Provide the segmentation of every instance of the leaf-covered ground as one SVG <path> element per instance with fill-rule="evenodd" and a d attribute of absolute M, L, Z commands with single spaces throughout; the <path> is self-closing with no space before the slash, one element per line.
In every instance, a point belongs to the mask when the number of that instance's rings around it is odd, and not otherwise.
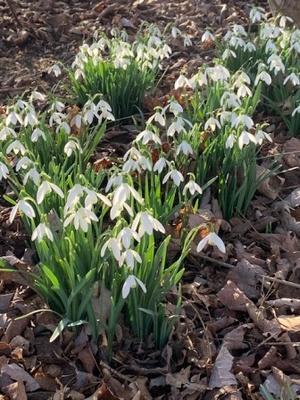
<path fill-rule="evenodd" d="M 283 152 L 282 172 L 270 181 L 266 181 L 253 201 L 248 216 L 224 221 L 217 203 L 208 196 L 202 201 L 203 218 L 217 219 L 221 221 L 228 252 L 225 257 L 215 250 L 203 256 L 190 256 L 182 287 L 184 303 L 181 318 L 167 345 L 162 352 L 155 351 L 150 337 L 148 343 L 138 343 L 123 326 L 119 326 L 114 356 L 110 366 L 105 361 L 105 343 L 100 341 L 96 346 L 90 342 L 88 334 L 84 329 L 77 337 L 73 332 L 66 332 L 51 345 L 48 340 L 59 321 L 49 312 L 43 311 L 22 319 L 15 318 L 46 307 L 32 291 L 23 285 L 21 275 L 8 279 L 3 272 L 0 277 L 0 399 L 103 399 L 189 399 L 227 399 L 261 399 L 259 389 L 262 384 L 276 396 L 287 386 L 299 389 L 300 381 L 300 238 L 300 139 L 288 138 L 280 122 L 271 115 L 257 116 L 268 120 L 270 132 L 276 133 L 274 143 L 263 149 L 262 156 Z M 168 94 L 180 72 L 194 72 L 203 62 L 208 63 L 214 55 L 214 48 L 201 43 L 202 33 L 209 27 L 219 36 L 233 23 L 247 23 L 250 6 L 248 1 L 141 1 L 75 1 L 0 1 L 0 77 L 0 98 L 5 104 L 18 93 L 35 88 L 46 91 L 55 84 L 47 73 L 48 67 L 58 61 L 70 64 L 82 40 L 89 38 L 95 29 L 109 30 L 113 26 L 126 29 L 129 34 L 134 34 L 143 21 L 154 22 L 162 27 L 169 23 L 175 24 L 191 38 L 193 46 L 185 48 L 181 39 L 176 43 L 166 73 L 154 97 L 147 98 L 145 107 L 149 109 Z M 6 204 L 0 203 L 0 255 L 21 271 L 26 269 L 34 260 L 26 244 L 26 237 L 19 222 L 8 223 L 9 210 Z M 123 154 L 135 133 L 130 125 L 110 132 L 98 154 L 115 152 Z M 197 215 L 198 221 L 191 221 L 195 226 L 201 222 L 201 215 Z M 282 399 L 289 399 L 284 392 Z"/>

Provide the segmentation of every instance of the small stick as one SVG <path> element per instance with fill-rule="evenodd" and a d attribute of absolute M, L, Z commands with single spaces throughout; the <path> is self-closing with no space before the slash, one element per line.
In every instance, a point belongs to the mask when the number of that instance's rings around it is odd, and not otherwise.
<path fill-rule="evenodd" d="M 15 87 L 16 88 L 12 87 L 8 87 L 0 88 L 0 93 L 13 92 L 23 91 L 29 89 L 29 87 L 28 87 L 22 86 L 24 87 L 17 87 L 19 88 Z"/>
<path fill-rule="evenodd" d="M 132 383 L 134 380 L 120 373 L 114 369 L 104 362 L 102 361 L 100 361 L 100 366 L 108 370 L 113 375 L 114 375 L 124 381 L 126 381 Z"/>

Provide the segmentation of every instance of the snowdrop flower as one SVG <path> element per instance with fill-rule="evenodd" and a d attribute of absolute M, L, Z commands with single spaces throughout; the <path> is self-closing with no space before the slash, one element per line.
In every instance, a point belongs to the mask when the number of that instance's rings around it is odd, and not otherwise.
<path fill-rule="evenodd" d="M 195 181 L 191 179 L 185 186 L 183 190 L 183 193 L 185 196 L 188 190 L 192 196 L 197 192 L 198 193 L 201 195 L 203 192 L 201 188 Z"/>
<path fill-rule="evenodd" d="M 247 42 L 244 46 L 244 50 L 249 52 L 252 53 L 250 52 L 255 52 L 256 50 L 256 46 L 251 42 Z"/>
<path fill-rule="evenodd" d="M 256 139 L 257 143 L 261 145 L 266 138 L 269 142 L 272 142 L 273 141 L 270 135 L 264 131 L 262 130 L 258 130 L 255 137 L 256 137 Z"/>
<path fill-rule="evenodd" d="M 52 192 L 52 191 L 62 198 L 64 197 L 64 195 L 61 189 L 56 185 L 48 181 L 44 181 L 39 187 L 37 193 L 36 200 L 37 198 L 37 204 L 41 204 L 43 201 L 46 195 Z"/>
<path fill-rule="evenodd" d="M 61 125 L 66 118 L 66 115 L 60 112 L 53 112 L 50 117 L 49 120 L 49 124 L 51 128 L 52 126 L 53 128 L 54 124 Z"/>
<path fill-rule="evenodd" d="M 252 118 L 247 115 L 241 115 L 237 116 L 233 116 L 232 121 L 232 126 L 235 127 L 239 127 L 237 126 L 242 125 L 244 126 L 248 129 L 252 128 L 254 124 Z"/>
<path fill-rule="evenodd" d="M 137 286 L 141 286 L 140 287 L 145 294 L 146 294 L 147 291 L 145 286 L 143 282 L 138 278 L 133 275 L 129 275 L 125 281 L 123 286 L 122 289 L 122 295 L 123 299 L 126 299 L 127 298 L 129 294 L 131 289 L 136 288 Z"/>
<path fill-rule="evenodd" d="M 35 100 L 40 101 L 45 101 L 47 99 L 46 95 L 41 93 L 37 91 L 33 91 L 30 96 L 29 98 L 31 102 Z"/>
<path fill-rule="evenodd" d="M 67 156 L 68 157 L 69 157 L 77 150 L 80 152 L 78 153 L 82 153 L 82 149 L 80 145 L 74 140 L 69 140 L 64 147 L 64 151 Z"/>
<path fill-rule="evenodd" d="M 270 86 L 272 82 L 272 79 L 270 74 L 269 74 L 265 71 L 261 71 L 256 77 L 255 82 L 255 86 L 258 85 L 259 82 L 262 81 L 267 85 Z"/>
<path fill-rule="evenodd" d="M 19 153 L 21 153 L 23 155 L 25 154 L 26 150 L 22 143 L 18 140 L 15 140 L 7 147 L 6 154 L 10 154 L 13 150 L 13 153 L 17 155 Z"/>
<path fill-rule="evenodd" d="M 40 175 L 38 171 L 34 168 L 31 168 L 25 175 L 23 181 L 23 185 L 26 185 L 29 179 L 31 179 L 37 187 L 40 183 Z"/>
<path fill-rule="evenodd" d="M 155 114 L 154 114 L 148 119 L 147 124 L 148 124 L 152 123 L 153 119 L 156 123 L 157 122 L 162 126 L 164 127 L 166 123 L 166 122 L 165 118 L 163 114 L 157 111 L 156 110 Z"/>
<path fill-rule="evenodd" d="M 14 130 L 11 128 L 7 126 L 3 127 L 0 131 L 0 141 L 4 141 L 10 136 L 16 137 L 17 136 Z"/>
<path fill-rule="evenodd" d="M 167 160 L 165 158 L 161 157 L 154 165 L 153 170 L 154 172 L 158 172 L 158 174 L 161 174 L 162 170 L 167 166 Z"/>
<path fill-rule="evenodd" d="M 233 82 L 233 87 L 239 87 L 244 84 L 250 85 L 251 84 L 251 80 L 249 76 L 244 72 L 240 72 L 242 73 L 239 73 L 234 83 Z"/>
<path fill-rule="evenodd" d="M 138 135 L 135 140 L 135 142 L 143 141 L 142 142 L 142 144 L 146 145 L 148 143 L 152 141 L 153 142 L 161 145 L 161 141 L 158 135 L 157 135 L 151 131 L 146 129 L 139 134 Z"/>
<path fill-rule="evenodd" d="M 24 125 L 25 127 L 29 125 L 32 127 L 38 124 L 38 120 L 36 114 L 34 110 L 30 110 L 29 113 L 27 113 L 24 119 Z"/>
<path fill-rule="evenodd" d="M 136 231 L 138 230 L 138 234 L 140 238 L 146 233 L 149 235 L 153 235 L 153 230 L 162 232 L 160 233 L 165 233 L 165 230 L 162 224 L 156 219 L 153 216 L 146 212 L 139 212 L 136 216 L 133 222 L 132 227 L 133 230 Z"/>
<path fill-rule="evenodd" d="M 197 252 L 200 252 L 208 245 L 217 247 L 222 253 L 226 253 L 226 250 L 225 245 L 221 238 L 214 232 L 210 232 L 207 236 L 200 241 L 197 247 Z"/>
<path fill-rule="evenodd" d="M 130 246 L 133 239 L 134 239 L 138 242 L 140 242 L 140 238 L 136 231 L 131 228 L 128 227 L 124 227 L 119 233 L 117 238 L 118 238 L 126 250 L 129 249 Z"/>
<path fill-rule="evenodd" d="M 173 137 L 175 134 L 176 133 L 184 132 L 186 131 L 184 125 L 185 125 L 185 121 L 183 118 L 179 117 L 177 117 L 175 121 L 172 122 L 169 127 L 167 131 L 167 136 L 169 136 Z"/>
<path fill-rule="evenodd" d="M 202 43 L 214 41 L 215 40 L 214 36 L 211 32 L 207 31 L 205 31 L 201 38 Z"/>
<path fill-rule="evenodd" d="M 284 85 L 286 85 L 289 81 L 294 86 L 298 86 L 300 85 L 300 81 L 299 76 L 298 76 L 294 73 L 290 73 L 292 74 L 288 75 L 284 81 Z"/>
<path fill-rule="evenodd" d="M 16 166 L 16 170 L 17 172 L 21 170 L 22 169 L 26 169 L 33 163 L 29 158 L 25 156 L 26 157 L 22 157 L 17 163 Z"/>
<path fill-rule="evenodd" d="M 188 142 L 184 141 L 182 141 L 177 147 L 176 151 L 176 155 L 180 155 L 178 154 L 182 153 L 187 156 L 189 155 L 193 155 L 193 150 L 191 146 Z"/>
<path fill-rule="evenodd" d="M 29 106 L 28 102 L 25 101 L 21 99 L 18 99 L 15 105 L 16 108 L 20 111 L 24 110 L 25 108 Z"/>
<path fill-rule="evenodd" d="M 184 42 L 183 40 L 184 47 L 188 47 L 193 45 L 191 40 L 189 36 L 188 35 L 184 35 Z"/>
<path fill-rule="evenodd" d="M 119 261 L 121 257 L 121 252 L 122 248 L 120 240 L 116 238 L 109 238 L 104 244 L 101 250 L 101 254 L 100 252 L 101 257 L 104 257 L 105 254 L 107 249 L 110 249 L 114 257 L 117 261 Z"/>
<path fill-rule="evenodd" d="M 55 76 L 56 77 L 60 76 L 62 72 L 61 71 L 60 67 L 56 64 L 52 65 L 54 66 L 49 67 L 47 73 L 48 71 L 48 75 L 49 74 L 53 73 Z"/>
<path fill-rule="evenodd" d="M 284 73 L 285 71 L 285 66 L 280 57 L 281 56 L 275 55 L 277 54 L 272 54 L 268 59 L 267 61 L 269 65 L 271 71 L 274 71 L 275 76 L 276 75 L 280 72 Z"/>
<path fill-rule="evenodd" d="M 76 230 L 77 230 L 81 229 L 82 231 L 87 232 L 88 228 L 92 221 L 98 222 L 98 217 L 94 214 L 94 212 L 87 208 L 81 207 L 76 211 L 74 211 L 65 219 L 64 223 L 64 227 L 67 227 L 72 221 Z"/>
<path fill-rule="evenodd" d="M 121 214 L 121 213 L 124 208 L 130 213 L 130 208 L 126 203 L 127 200 L 132 196 L 138 203 L 143 204 L 143 199 L 137 191 L 132 187 L 126 183 L 123 183 L 115 190 L 112 203 L 112 207 L 110 211 L 110 218 L 113 220 Z"/>
<path fill-rule="evenodd" d="M 57 126 L 56 131 L 56 133 L 59 133 L 62 129 L 68 136 L 71 132 L 71 128 L 69 124 L 65 121 L 63 122 Z"/>
<path fill-rule="evenodd" d="M 299 106 L 295 109 L 294 110 L 292 114 L 292 117 L 296 116 L 296 114 L 300 114 L 300 106 Z"/>
<path fill-rule="evenodd" d="M 114 176 L 110 177 L 107 183 L 105 190 L 106 193 L 108 193 L 113 186 L 115 188 L 119 186 L 123 183 L 123 177 L 120 175 L 112 175 Z"/>
<path fill-rule="evenodd" d="M 53 235 L 51 231 L 47 225 L 43 223 L 40 223 L 34 230 L 32 234 L 31 240 L 33 241 L 38 240 L 38 242 L 42 241 L 44 237 L 46 237 L 51 241 L 53 241 Z"/>
<path fill-rule="evenodd" d="M 17 113 L 13 111 L 14 112 L 9 113 L 7 117 L 6 116 L 6 121 L 5 121 L 7 126 L 11 124 L 11 125 L 15 125 L 19 122 L 22 126 L 23 122 L 21 116 Z"/>
<path fill-rule="evenodd" d="M 101 194 L 87 188 L 84 188 L 84 190 L 87 194 L 86 198 L 85 199 L 85 208 L 87 208 L 91 209 L 93 205 L 97 203 L 99 199 L 100 200 L 106 205 L 106 206 L 111 207 L 111 203 L 109 199 L 105 196 Z"/>
<path fill-rule="evenodd" d="M 210 79 L 211 79 L 216 82 L 219 81 L 224 82 L 222 81 L 227 81 L 230 77 L 230 73 L 228 70 L 228 69 L 221 65 L 216 65 L 218 66 L 207 68 L 206 72 Z"/>
<path fill-rule="evenodd" d="M 75 184 L 68 192 L 68 194 L 66 202 L 64 209 L 64 213 L 66 214 L 70 208 L 74 208 L 77 204 L 84 193 L 84 187 L 79 184 Z"/>
<path fill-rule="evenodd" d="M 276 44 L 272 41 L 274 40 L 269 39 L 266 44 L 265 47 L 265 53 L 267 54 L 269 53 L 274 54 L 272 53 L 277 53 L 278 49 L 277 51 L 277 47 Z"/>
<path fill-rule="evenodd" d="M 58 111 L 56 112 L 61 113 L 64 109 L 65 108 L 65 104 L 60 101 L 57 100 L 53 102 L 50 109 L 52 111 Z"/>
<path fill-rule="evenodd" d="M 180 75 L 175 82 L 174 89 L 175 87 L 175 91 L 176 90 L 180 88 L 184 88 L 186 87 L 193 88 L 191 84 L 190 83 L 189 79 L 184 76 L 185 75 Z"/>
<path fill-rule="evenodd" d="M 73 128 L 74 125 L 77 129 L 80 129 L 82 124 L 82 116 L 79 114 L 78 114 L 74 116 L 70 122 L 70 124 Z"/>
<path fill-rule="evenodd" d="M 250 12 L 250 19 L 253 24 L 261 21 L 266 19 L 266 17 L 263 9 L 262 8 L 258 8 L 254 7 L 256 8 L 252 8 Z"/>
<path fill-rule="evenodd" d="M 9 219 L 9 222 L 12 223 L 18 211 L 22 212 L 25 215 L 29 218 L 33 218 L 36 216 L 35 212 L 33 208 L 27 201 L 23 200 L 19 200 L 19 202 L 12 208 Z"/>
<path fill-rule="evenodd" d="M 235 35 L 247 37 L 248 35 L 246 31 L 245 30 L 244 26 L 237 24 L 236 23 L 233 27 L 233 31 Z"/>
<path fill-rule="evenodd" d="M 177 170 L 175 169 L 173 169 L 167 173 L 164 178 L 162 183 L 164 184 L 170 179 L 172 179 L 173 183 L 178 187 L 180 186 L 181 182 L 184 182 L 184 178 L 182 174 Z"/>
<path fill-rule="evenodd" d="M 179 36 L 181 35 L 181 31 L 176 27 L 174 27 L 176 26 L 172 27 L 171 33 L 172 37 L 176 39 L 179 34 Z"/>
<path fill-rule="evenodd" d="M 239 98 L 250 97 L 252 96 L 252 91 L 247 86 L 243 84 L 243 85 L 240 86 L 238 90 L 237 95 Z"/>
<path fill-rule="evenodd" d="M 220 119 L 221 125 L 223 125 L 227 122 L 232 122 L 232 118 L 233 120 L 236 116 L 236 113 L 229 111 L 225 111 L 223 110 L 220 114 Z"/>
<path fill-rule="evenodd" d="M 169 104 L 169 110 L 174 116 L 178 116 L 176 115 L 183 113 L 183 109 L 181 105 L 176 101 L 172 100 Z"/>
<path fill-rule="evenodd" d="M 225 144 L 225 148 L 227 149 L 231 149 L 236 141 L 236 139 L 235 135 L 231 134 L 230 134 L 227 139 Z"/>
<path fill-rule="evenodd" d="M 38 141 L 40 139 L 38 138 L 43 138 L 44 141 L 46 141 L 46 136 L 44 132 L 39 128 L 35 128 L 31 135 L 31 141 L 34 143 Z"/>
<path fill-rule="evenodd" d="M 7 167 L 4 163 L 0 161 L 0 183 L 3 179 L 7 179 L 9 172 L 8 168 Z"/>
<path fill-rule="evenodd" d="M 224 93 L 221 98 L 221 105 L 226 108 L 236 108 L 240 106 L 241 104 L 241 102 L 238 96 L 234 93 L 228 92 L 224 92 Z"/>
<path fill-rule="evenodd" d="M 231 49 L 227 49 L 223 52 L 222 56 L 222 60 L 226 61 L 226 60 L 230 58 L 230 57 L 235 58 L 237 57 L 236 53 L 232 50 Z"/>
<path fill-rule="evenodd" d="M 248 145 L 250 142 L 250 141 L 254 143 L 254 144 L 258 144 L 257 143 L 256 139 L 254 135 L 247 131 L 243 131 L 240 135 L 238 140 L 239 148 L 242 149 L 244 145 Z"/>
<path fill-rule="evenodd" d="M 121 255 L 119 262 L 119 266 L 122 266 L 124 263 L 125 262 L 128 267 L 132 270 L 134 269 L 136 261 L 138 263 L 142 263 L 142 260 L 139 254 L 135 251 L 131 249 L 126 249 Z"/>
<path fill-rule="evenodd" d="M 210 129 L 212 132 L 216 131 L 216 128 L 221 128 L 220 122 L 215 118 L 214 117 L 210 117 L 206 122 L 204 128 L 206 130 Z"/>

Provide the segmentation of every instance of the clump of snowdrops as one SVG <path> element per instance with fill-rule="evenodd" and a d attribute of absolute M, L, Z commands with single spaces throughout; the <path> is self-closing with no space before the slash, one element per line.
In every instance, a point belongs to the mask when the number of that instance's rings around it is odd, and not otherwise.
<path fill-rule="evenodd" d="M 265 11 L 261 8 L 254 8 L 250 14 L 250 20 L 251 24 L 247 32 L 243 26 L 238 25 L 234 25 L 231 31 L 226 34 L 220 46 L 220 57 L 224 66 L 225 66 L 232 72 L 243 70 L 249 75 L 252 84 L 256 84 L 259 80 L 263 83 L 262 94 L 263 105 L 273 112 L 275 111 L 284 121 L 291 135 L 298 135 L 300 128 L 300 65 L 299 57 L 300 51 L 300 30 L 293 26 L 291 19 L 283 16 L 276 19 L 266 20 Z"/>
<path fill-rule="evenodd" d="M 89 99 L 101 95 L 110 105 L 116 119 L 126 118 L 131 115 L 139 113 L 145 93 L 153 88 L 160 69 L 162 61 L 170 56 L 171 51 L 158 27 L 151 26 L 143 32 L 139 34 L 134 42 L 129 42 L 126 32 L 112 32 L 112 39 L 103 33 L 95 35 L 95 40 L 90 46 L 86 43 L 82 45 L 72 65 L 73 70 L 70 74 L 73 92 L 79 104 L 83 104 Z"/>

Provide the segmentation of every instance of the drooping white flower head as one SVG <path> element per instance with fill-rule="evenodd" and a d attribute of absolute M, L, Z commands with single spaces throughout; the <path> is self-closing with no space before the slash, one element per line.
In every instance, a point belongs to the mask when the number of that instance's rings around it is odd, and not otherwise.
<path fill-rule="evenodd" d="M 201 195 L 203 192 L 201 187 L 192 179 L 184 186 L 183 193 L 185 196 L 188 190 L 192 196 L 197 192 L 197 193 Z"/>
<path fill-rule="evenodd" d="M 38 242 L 42 241 L 44 238 L 45 237 L 52 241 L 54 240 L 52 232 L 48 226 L 44 223 L 40 223 L 34 230 L 32 234 L 31 240 L 33 241 L 38 240 Z"/>
<path fill-rule="evenodd" d="M 0 161 L 0 183 L 3 179 L 7 179 L 9 174 L 9 171 L 7 167 L 4 163 Z"/>
<path fill-rule="evenodd" d="M 21 170 L 22 169 L 26 169 L 32 164 L 33 164 L 32 160 L 31 160 L 27 157 L 25 156 L 18 160 L 18 161 L 16 165 L 16 170 L 17 172 Z"/>
<path fill-rule="evenodd" d="M 208 245 L 217 247 L 222 253 L 226 253 L 226 250 L 225 245 L 221 238 L 214 232 L 210 232 L 209 234 L 200 241 L 197 247 L 197 252 L 200 252 Z"/>
<path fill-rule="evenodd" d="M 136 216 L 133 222 L 132 227 L 133 231 L 138 231 L 139 236 L 142 237 L 146 232 L 148 235 L 152 235 L 154 231 L 160 231 L 161 233 L 165 233 L 165 230 L 162 224 L 150 214 L 147 212 L 139 212 Z"/>
<path fill-rule="evenodd" d="M 81 207 L 78 210 L 74 211 L 72 211 L 70 215 L 65 219 L 64 223 L 64 227 L 67 227 L 72 221 L 76 230 L 77 230 L 81 229 L 82 231 L 87 232 L 90 225 L 92 221 L 98 222 L 98 219 L 94 212 L 87 208 Z"/>
<path fill-rule="evenodd" d="M 61 67 L 60 69 L 59 65 L 55 64 L 50 67 L 49 67 L 47 72 L 49 73 L 47 74 L 52 74 L 52 72 L 55 76 L 56 77 L 60 76 L 62 72 L 61 71 Z"/>
<path fill-rule="evenodd" d="M 188 142 L 184 140 L 178 145 L 176 151 L 176 155 L 180 155 L 178 154 L 182 153 L 187 156 L 189 155 L 193 155 L 193 151 L 192 147 Z"/>
<path fill-rule="evenodd" d="M 167 182 L 170 178 L 176 186 L 179 187 L 182 182 L 184 182 L 184 178 L 181 172 L 176 169 L 171 169 L 165 176 L 162 183 L 164 184 L 167 183 Z"/>
<path fill-rule="evenodd" d="M 43 138 L 44 141 L 46 141 L 46 136 L 44 132 L 39 128 L 35 128 L 31 135 L 31 141 L 34 143 L 38 141 L 40 139 L 38 138 Z"/>
<path fill-rule="evenodd" d="M 204 32 L 201 38 L 202 43 L 209 42 L 213 42 L 215 39 L 214 35 L 209 31 L 208 30 Z"/>
<path fill-rule="evenodd" d="M 37 201 L 37 204 L 41 204 L 46 196 L 47 195 L 52 192 L 54 192 L 63 199 L 64 195 L 61 189 L 56 185 L 48 181 L 43 181 L 45 182 L 42 182 L 38 189 L 36 197 Z"/>
<path fill-rule="evenodd" d="M 146 288 L 144 284 L 140 279 L 133 275 L 129 275 L 125 281 L 122 290 L 122 295 L 123 299 L 126 299 L 127 298 L 129 294 L 131 289 L 135 288 L 138 286 L 139 286 L 145 294 L 147 292 Z"/>
<path fill-rule="evenodd" d="M 15 140 L 7 147 L 6 154 L 10 154 L 12 152 L 17 155 L 19 153 L 21 153 L 23 156 L 26 152 L 26 150 L 24 146 L 19 140 Z"/>
<path fill-rule="evenodd" d="M 25 200 L 19 200 L 13 208 L 12 208 L 9 219 L 9 222 L 12 223 L 18 211 L 21 212 L 29 218 L 35 218 L 36 215 L 34 210 L 30 203 Z"/>
<path fill-rule="evenodd" d="M 245 146 L 243 145 L 247 145 L 251 142 L 255 144 L 257 144 L 257 141 L 254 135 L 249 132 L 244 130 L 240 135 L 238 139 L 239 148 L 241 149 Z"/>
<path fill-rule="evenodd" d="M 64 151 L 68 158 L 69 157 L 74 153 L 74 152 L 79 151 L 77 152 L 82 153 L 82 149 L 78 142 L 74 140 L 69 140 L 64 147 Z"/>

